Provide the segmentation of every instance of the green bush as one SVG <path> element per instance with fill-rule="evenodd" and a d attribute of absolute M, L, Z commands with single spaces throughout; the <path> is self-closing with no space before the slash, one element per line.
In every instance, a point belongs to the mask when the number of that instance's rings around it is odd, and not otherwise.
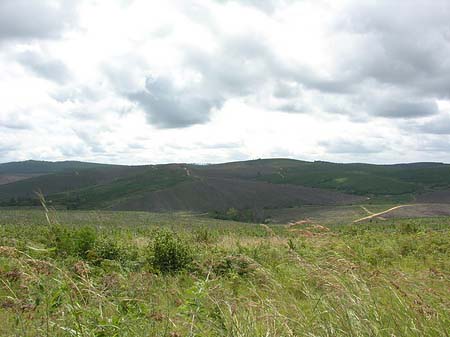
<path fill-rule="evenodd" d="M 94 246 L 87 253 L 86 259 L 91 263 L 95 265 L 100 266 L 108 265 L 109 261 L 112 266 L 115 262 L 119 266 L 124 267 L 129 270 L 134 270 L 140 266 L 139 257 L 139 251 L 136 247 L 132 246 L 128 246 L 121 245 L 112 239 L 103 238 L 98 240 L 97 240 Z"/>
<path fill-rule="evenodd" d="M 86 258 L 93 264 L 98 265 L 104 260 L 118 261 L 121 259 L 122 251 L 120 247 L 113 240 L 107 239 L 101 239 L 96 241 L 94 246 L 87 252 Z"/>
<path fill-rule="evenodd" d="M 154 269 L 163 273 L 174 273 L 187 268 L 191 263 L 193 259 L 192 253 L 186 242 L 179 237 L 176 233 L 167 230 L 157 231 L 153 240 L 149 245 L 147 252 L 147 260 Z"/>
<path fill-rule="evenodd" d="M 118 246 L 116 242 L 106 239 L 105 239 L 98 241 L 97 244 L 96 243 L 94 250 L 97 256 L 102 259 L 114 260 L 118 260 L 121 258 L 122 254 L 122 249 Z"/>
<path fill-rule="evenodd" d="M 79 229 L 68 229 L 58 225 L 51 227 L 49 236 L 50 238 L 50 247 L 55 248 L 56 254 L 64 256 L 77 256 L 85 259 L 88 257 L 88 253 L 92 250 L 96 243 L 97 239 L 97 233 L 92 227 L 83 227 Z"/>
<path fill-rule="evenodd" d="M 384 266 L 391 265 L 396 258 L 399 254 L 395 251 L 393 247 L 386 245 L 379 245 L 367 250 L 366 254 L 366 260 L 371 264 L 375 266 Z"/>
<path fill-rule="evenodd" d="M 95 246 L 97 238 L 97 234 L 95 230 L 89 227 L 84 227 L 74 232 L 72 239 L 74 246 L 75 253 L 82 258 L 86 258 L 89 251 Z"/>
<path fill-rule="evenodd" d="M 209 244 L 213 242 L 216 238 L 208 228 L 203 227 L 198 229 L 194 232 L 194 238 L 196 242 L 200 243 Z"/>
<path fill-rule="evenodd" d="M 418 251 L 418 244 L 415 238 L 413 237 L 408 236 L 406 237 L 402 237 L 398 239 L 398 246 L 400 253 L 401 256 L 405 256 L 409 255 L 414 254 Z"/>
<path fill-rule="evenodd" d="M 235 274 L 242 276 L 246 276 L 256 271 L 257 267 L 256 263 L 253 260 L 246 256 L 241 254 L 230 255 L 225 257 L 216 263 L 213 267 L 214 272 L 218 275 Z"/>
<path fill-rule="evenodd" d="M 408 222 L 407 223 L 401 224 L 400 227 L 400 232 L 404 234 L 408 234 L 415 233 L 419 232 L 420 229 L 418 225 L 414 223 Z"/>

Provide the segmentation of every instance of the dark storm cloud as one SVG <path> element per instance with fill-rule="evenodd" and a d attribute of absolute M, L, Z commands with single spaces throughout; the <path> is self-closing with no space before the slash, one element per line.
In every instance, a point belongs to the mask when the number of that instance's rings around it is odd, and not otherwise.
<path fill-rule="evenodd" d="M 59 37 L 64 30 L 74 24 L 76 12 L 76 2 L 67 0 L 56 1 L 44 0 L 0 0 L 0 40 L 6 40 L 38 38 L 54 38 Z"/>
<path fill-rule="evenodd" d="M 70 72 L 62 61 L 45 56 L 35 52 L 27 51 L 17 55 L 17 60 L 25 67 L 30 70 L 37 75 L 44 78 L 61 84 L 65 82 L 70 79 Z"/>
<path fill-rule="evenodd" d="M 150 77 L 146 79 L 145 90 L 129 93 L 128 98 L 133 101 L 138 103 L 141 108 L 145 111 L 150 122 L 156 126 L 162 128 L 180 128 L 192 125 L 206 122 L 212 109 L 219 108 L 224 101 L 219 98 L 213 99 L 209 97 L 201 96 L 202 90 L 195 91 L 190 88 L 186 89 L 175 87 L 171 80 L 164 78 L 152 78 Z"/>

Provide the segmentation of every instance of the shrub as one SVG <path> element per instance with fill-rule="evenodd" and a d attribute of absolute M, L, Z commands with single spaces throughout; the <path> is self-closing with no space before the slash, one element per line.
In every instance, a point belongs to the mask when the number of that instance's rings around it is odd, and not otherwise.
<path fill-rule="evenodd" d="M 115 241 L 104 239 L 98 242 L 95 246 L 95 251 L 98 257 L 102 259 L 115 260 L 119 260 L 122 254 L 122 251 Z"/>
<path fill-rule="evenodd" d="M 173 273 L 187 268 L 193 260 L 192 253 L 185 241 L 180 238 L 176 233 L 169 231 L 163 230 L 157 232 L 152 242 L 149 244 L 147 260 L 154 269 L 163 273 Z"/>
<path fill-rule="evenodd" d="M 51 227 L 49 235 L 50 247 L 55 248 L 57 255 L 70 256 L 77 256 L 86 259 L 90 250 L 93 248 L 97 240 L 97 233 L 92 227 L 85 227 L 75 230 L 69 230 L 59 225 L 55 225 Z"/>
<path fill-rule="evenodd" d="M 296 246 L 292 239 L 290 237 L 287 242 L 289 250 L 294 251 L 296 250 Z"/>
<path fill-rule="evenodd" d="M 253 260 L 246 256 L 241 254 L 237 254 L 235 255 L 226 256 L 226 257 L 222 259 L 215 265 L 213 267 L 214 272 L 218 275 L 225 275 L 230 273 L 234 273 L 240 276 L 246 276 L 256 271 L 257 267 L 256 263 Z"/>
<path fill-rule="evenodd" d="M 418 249 L 418 245 L 414 237 L 406 237 L 404 238 L 399 238 L 398 241 L 398 246 L 400 253 L 400 255 L 405 256 L 409 255 L 414 254 L 416 253 Z"/>
<path fill-rule="evenodd" d="M 420 229 L 418 225 L 413 223 L 408 222 L 405 224 L 401 224 L 400 227 L 400 232 L 404 234 L 408 234 L 415 233 L 419 232 Z"/>
<path fill-rule="evenodd" d="M 86 253 L 86 259 L 93 264 L 99 266 L 113 265 L 126 268 L 130 270 L 136 270 L 140 264 L 138 260 L 139 258 L 139 252 L 136 246 L 126 246 L 120 245 L 112 239 L 103 238 L 96 241 L 94 246 Z"/>
<path fill-rule="evenodd" d="M 86 258 L 88 253 L 94 246 L 96 242 L 97 238 L 97 234 L 94 229 L 88 227 L 84 227 L 74 232 L 72 239 L 74 246 L 75 253 L 82 258 Z"/>
<path fill-rule="evenodd" d="M 196 242 L 207 244 L 212 243 L 215 239 L 214 235 L 212 233 L 208 228 L 198 228 L 194 233 L 194 238 Z"/>
<path fill-rule="evenodd" d="M 394 261 L 398 254 L 394 251 L 393 247 L 385 245 L 386 246 L 380 245 L 377 246 L 372 248 L 368 250 L 367 249 L 366 255 L 367 253 L 366 259 L 369 263 L 375 266 L 382 266 L 391 265 L 393 260 Z"/>
<path fill-rule="evenodd" d="M 121 250 L 115 242 L 111 240 L 106 239 L 102 239 L 96 241 L 94 246 L 87 252 L 86 258 L 92 263 L 98 265 L 104 260 L 119 260 L 121 256 Z"/>

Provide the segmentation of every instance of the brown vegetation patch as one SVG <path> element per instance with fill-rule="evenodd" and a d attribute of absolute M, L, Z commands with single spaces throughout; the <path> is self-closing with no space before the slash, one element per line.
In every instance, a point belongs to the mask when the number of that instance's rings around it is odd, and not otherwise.
<path fill-rule="evenodd" d="M 331 230 L 328 227 L 320 225 L 314 225 L 309 227 L 308 227 L 305 229 L 312 231 L 327 232 Z"/>
<path fill-rule="evenodd" d="M 21 280 L 24 274 L 19 270 L 18 269 L 14 269 L 7 272 L 2 273 L 2 277 L 3 277 L 9 281 L 14 282 Z"/>
<path fill-rule="evenodd" d="M 300 236 L 307 237 L 312 237 L 316 235 L 312 232 L 308 230 L 302 229 L 291 229 L 288 231 L 296 234 Z"/>
<path fill-rule="evenodd" d="M 34 269 L 34 271 L 40 274 L 50 275 L 52 272 L 54 268 L 54 266 L 49 262 L 42 260 L 30 259 L 26 259 L 25 262 Z"/>
<path fill-rule="evenodd" d="M 0 255 L 8 257 L 16 257 L 18 254 L 18 252 L 16 248 L 15 247 L 5 246 L 0 246 Z"/>
<path fill-rule="evenodd" d="M 287 228 L 291 228 L 295 226 L 300 226 L 304 225 L 311 224 L 315 223 L 315 221 L 310 219 L 303 219 L 305 220 L 301 220 L 293 222 L 289 222 L 286 226 Z"/>
<path fill-rule="evenodd" d="M 89 272 L 89 269 L 87 264 L 83 261 L 77 261 L 73 266 L 73 271 L 78 275 L 82 277 L 87 277 Z"/>

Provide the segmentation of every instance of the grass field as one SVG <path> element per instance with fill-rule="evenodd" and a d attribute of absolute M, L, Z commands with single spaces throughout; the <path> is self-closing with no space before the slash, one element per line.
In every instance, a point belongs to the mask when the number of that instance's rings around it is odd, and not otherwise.
<path fill-rule="evenodd" d="M 45 212 L 41 210 L 0 210 L 0 336 L 398 336 L 450 336 L 450 217 L 419 219 L 390 219 L 355 225 L 329 222 L 327 228 L 307 224 L 298 226 L 246 224 L 211 219 L 186 213 L 171 213 L 72 211 Z"/>

